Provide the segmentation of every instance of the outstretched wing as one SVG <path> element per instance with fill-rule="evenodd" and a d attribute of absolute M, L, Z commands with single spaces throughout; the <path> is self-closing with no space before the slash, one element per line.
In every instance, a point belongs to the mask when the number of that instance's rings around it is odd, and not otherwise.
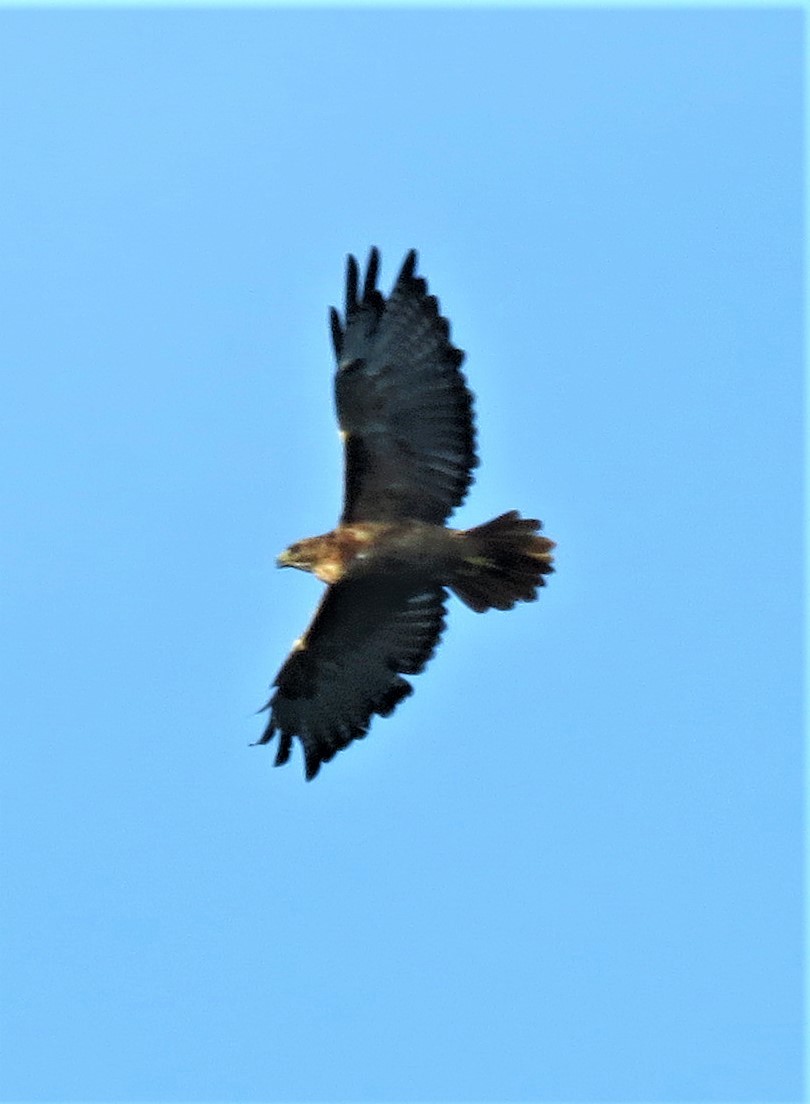
<path fill-rule="evenodd" d="M 267 743 L 278 733 L 279 742 L 275 765 L 284 764 L 290 757 L 293 737 L 298 737 L 303 745 L 307 780 L 315 777 L 320 767 L 354 739 L 365 737 L 373 714 L 388 716 L 402 699 L 412 693 L 412 686 L 401 674 L 418 674 L 432 655 L 444 627 L 446 591 L 440 586 L 428 584 L 421 588 L 380 577 L 338 583 L 327 590 L 305 635 L 296 643 L 273 684 L 276 691 L 267 705 L 271 716 L 259 743 Z"/>
<path fill-rule="evenodd" d="M 338 364 L 335 385 L 338 418 L 345 444 L 345 489 L 342 522 L 412 518 L 441 525 L 465 497 L 477 462 L 471 396 L 460 368 L 465 354 L 451 343 L 449 322 L 440 315 L 437 299 L 428 294 L 425 280 L 414 275 L 418 255 L 409 251 L 388 301 L 376 287 L 380 253 L 372 248 L 361 293 L 358 297 L 358 265 L 353 255 L 348 257 L 345 320 L 331 308 L 332 339 Z"/>

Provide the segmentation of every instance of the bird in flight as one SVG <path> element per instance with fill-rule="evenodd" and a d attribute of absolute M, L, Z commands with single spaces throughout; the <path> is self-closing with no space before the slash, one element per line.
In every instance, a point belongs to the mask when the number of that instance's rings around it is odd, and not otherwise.
<path fill-rule="evenodd" d="M 296 642 L 274 681 L 267 725 L 258 743 L 266 744 L 278 736 L 275 766 L 289 761 L 294 737 L 302 742 L 307 780 L 353 740 L 366 736 L 373 715 L 388 716 L 413 688 L 403 676 L 419 674 L 433 654 L 445 626 L 445 606 L 450 590 L 475 612 L 511 609 L 517 601 L 533 601 L 552 568 L 553 541 L 539 534 L 541 522 L 511 511 L 466 531 L 445 526 L 448 516 L 465 499 L 477 461 L 471 393 L 461 370 L 464 352 L 451 343 L 449 324 L 423 278 L 416 275 L 417 251 L 408 252 L 388 300 L 377 288 L 380 254 L 372 247 L 362 285 L 356 258 L 348 256 L 344 317 L 331 307 L 331 335 L 336 359 L 335 400 L 344 452 L 344 499 L 341 520 L 332 532 L 293 543 L 276 562 L 313 573 L 328 586 L 307 630 Z"/>

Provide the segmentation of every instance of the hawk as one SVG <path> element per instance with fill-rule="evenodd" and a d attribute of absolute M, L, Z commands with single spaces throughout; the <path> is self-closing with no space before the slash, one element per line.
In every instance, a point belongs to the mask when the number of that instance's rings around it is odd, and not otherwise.
<path fill-rule="evenodd" d="M 552 568 L 553 541 L 539 534 L 541 522 L 510 511 L 482 525 L 464 530 L 446 527 L 447 518 L 466 496 L 477 464 L 472 397 L 461 369 L 464 353 L 451 342 L 449 324 L 423 278 L 416 275 L 417 251 L 408 252 L 388 300 L 377 289 L 380 253 L 372 247 L 362 285 L 356 258 L 348 256 L 344 317 L 331 307 L 331 334 L 337 365 L 334 395 L 345 459 L 343 513 L 335 530 L 296 542 L 279 555 L 277 563 L 313 573 L 328 586 L 305 634 L 296 640 L 273 685 L 268 721 L 259 745 L 278 737 L 275 766 L 289 761 L 294 737 L 302 743 L 307 780 L 351 742 L 366 735 L 373 715 L 388 716 L 413 690 L 405 675 L 419 674 L 433 654 L 445 626 L 446 601 L 450 590 L 475 612 L 512 609 L 517 601 L 533 601 Z"/>

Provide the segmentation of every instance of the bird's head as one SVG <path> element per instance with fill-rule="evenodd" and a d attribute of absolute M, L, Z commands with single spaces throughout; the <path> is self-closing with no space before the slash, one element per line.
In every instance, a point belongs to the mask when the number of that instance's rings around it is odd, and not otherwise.
<path fill-rule="evenodd" d="M 315 574 L 321 581 L 331 584 L 337 582 L 343 575 L 345 566 L 334 533 L 305 539 L 291 545 L 277 557 L 277 567 L 293 567 Z"/>

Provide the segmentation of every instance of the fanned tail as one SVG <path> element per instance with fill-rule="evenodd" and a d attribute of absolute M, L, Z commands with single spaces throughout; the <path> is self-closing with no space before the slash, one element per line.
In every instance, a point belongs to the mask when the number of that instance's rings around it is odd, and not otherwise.
<path fill-rule="evenodd" d="M 538 533 L 541 527 L 540 520 L 522 518 L 517 511 L 510 511 L 484 524 L 460 533 L 464 550 L 450 586 L 462 601 L 477 613 L 491 608 L 506 610 L 513 608 L 517 601 L 534 601 L 537 597 L 537 588 L 545 584 L 544 576 L 552 572 L 554 542 Z"/>

